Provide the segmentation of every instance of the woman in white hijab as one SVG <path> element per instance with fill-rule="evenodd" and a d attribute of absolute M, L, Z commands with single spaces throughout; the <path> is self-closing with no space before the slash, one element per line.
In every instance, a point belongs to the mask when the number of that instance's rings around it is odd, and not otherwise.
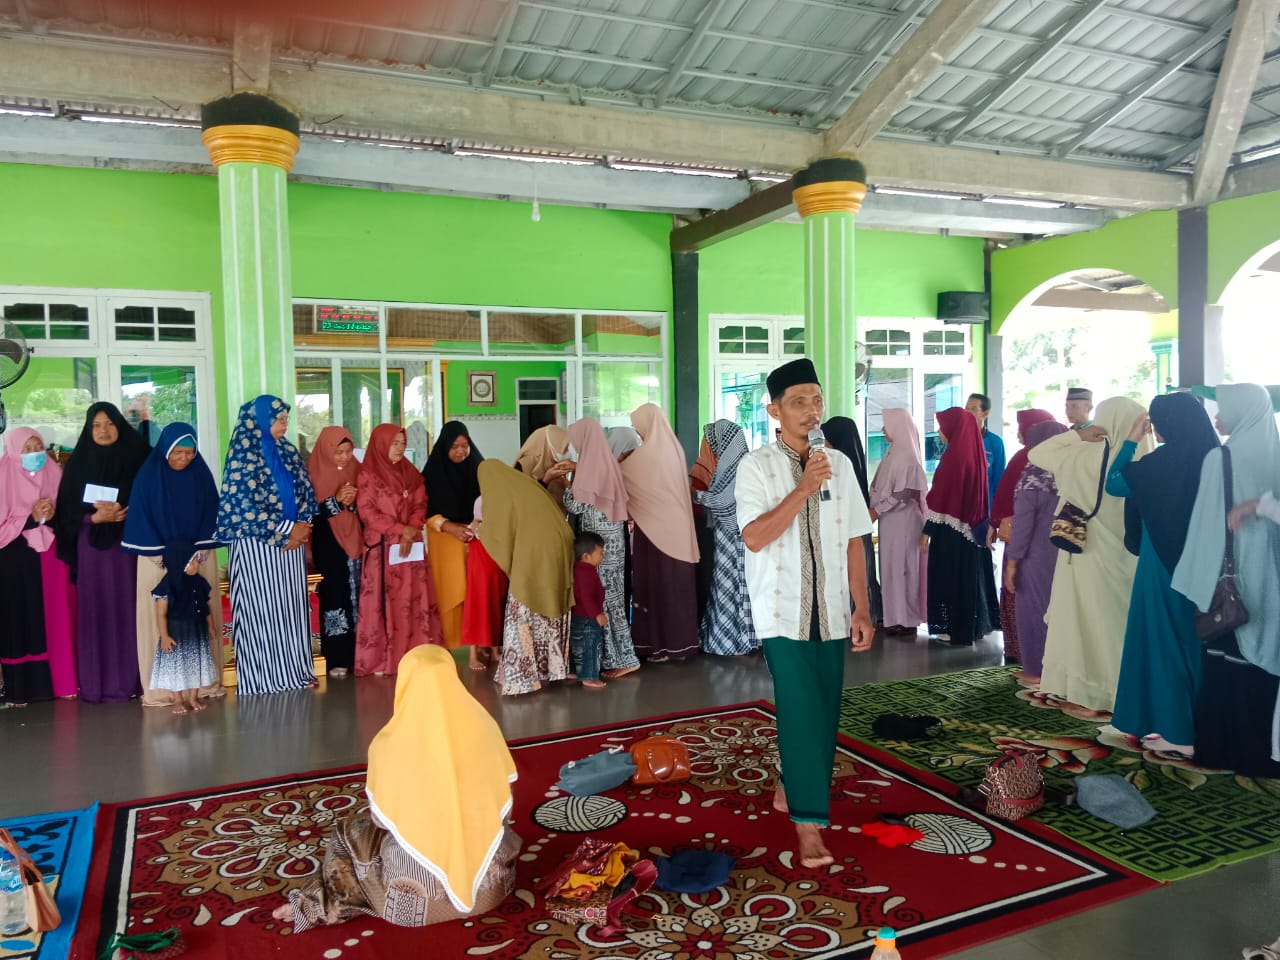
<path fill-rule="evenodd" d="M 1091 426 L 1048 438 L 1028 452 L 1029 463 L 1053 474 L 1060 496 L 1088 514 L 1098 505 L 1097 514 L 1087 523 L 1087 538 L 1082 554 L 1059 553 L 1046 620 L 1048 627 L 1040 690 L 1059 696 L 1100 718 L 1112 712 L 1118 683 L 1125 633 L 1137 561 L 1124 545 L 1124 499 L 1103 492 L 1102 483 L 1123 442 L 1145 409 L 1133 400 L 1117 396 L 1100 403 Z M 1135 461 L 1154 448 L 1149 435 L 1136 444 Z"/>
<path fill-rule="evenodd" d="M 1248 776 L 1280 779 L 1280 530 L 1274 523 L 1245 523 L 1233 536 L 1237 588 L 1250 620 L 1231 634 L 1211 640 L 1204 648 L 1202 687 L 1197 704 L 1195 757 L 1198 765 L 1229 770 Z M 1222 449 L 1210 451 L 1202 464 L 1200 485 L 1183 552 L 1171 585 L 1205 612 L 1210 605 L 1223 563 L 1226 533 L 1224 455 L 1230 458 L 1233 504 L 1248 505 L 1274 487 L 1280 474 L 1280 444 L 1270 396 L 1265 388 L 1251 383 L 1218 386 L 1218 431 L 1230 437 Z"/>

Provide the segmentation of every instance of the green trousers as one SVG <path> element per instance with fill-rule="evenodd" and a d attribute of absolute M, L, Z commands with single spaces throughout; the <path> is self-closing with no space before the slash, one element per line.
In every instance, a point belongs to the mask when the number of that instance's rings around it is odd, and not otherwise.
<path fill-rule="evenodd" d="M 843 680 L 845 638 L 822 641 L 776 637 L 762 640 L 764 655 L 774 683 L 777 712 L 778 742 L 785 793 L 792 821 L 827 825 Z"/>

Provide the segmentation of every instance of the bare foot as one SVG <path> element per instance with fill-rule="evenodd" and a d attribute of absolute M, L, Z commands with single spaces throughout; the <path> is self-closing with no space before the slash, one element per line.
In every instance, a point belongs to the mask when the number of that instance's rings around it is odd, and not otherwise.
<path fill-rule="evenodd" d="M 817 824 L 809 823 L 797 823 L 796 827 L 801 866 L 808 868 L 819 868 L 834 863 L 834 857 L 822 841 L 821 829 Z"/>
<path fill-rule="evenodd" d="M 274 919 L 285 922 L 292 922 L 295 917 L 295 911 L 292 903 L 286 903 L 278 907 L 273 911 L 272 915 Z"/>
<path fill-rule="evenodd" d="M 194 711 L 203 711 L 207 709 L 207 704 L 203 703 L 197 699 L 192 699 L 189 703 L 190 708 Z"/>
<path fill-rule="evenodd" d="M 487 664 L 487 658 L 481 656 L 481 648 L 472 645 L 469 649 L 469 666 L 471 670 L 479 672 L 486 670 Z"/>
<path fill-rule="evenodd" d="M 783 813 L 789 813 L 789 807 L 787 803 L 783 786 L 780 783 L 776 788 L 773 797 L 773 806 L 776 811 Z"/>
<path fill-rule="evenodd" d="M 603 681 L 599 680 L 584 680 L 581 685 L 585 688 L 595 690 L 607 688 L 607 684 Z"/>
<path fill-rule="evenodd" d="M 343 668 L 339 667 L 327 671 L 327 676 L 334 679 L 343 679 L 347 677 L 349 673 L 348 668 Z"/>
<path fill-rule="evenodd" d="M 578 678 L 577 674 L 571 672 L 566 675 L 565 679 L 569 681 L 576 681 Z"/>
<path fill-rule="evenodd" d="M 184 714 L 190 712 L 187 706 L 183 701 L 179 700 L 174 702 L 171 711 L 174 714 Z"/>
<path fill-rule="evenodd" d="M 640 669 L 639 665 L 634 665 L 628 667 L 618 668 L 602 671 L 601 676 L 607 679 L 615 679 L 636 672 Z"/>

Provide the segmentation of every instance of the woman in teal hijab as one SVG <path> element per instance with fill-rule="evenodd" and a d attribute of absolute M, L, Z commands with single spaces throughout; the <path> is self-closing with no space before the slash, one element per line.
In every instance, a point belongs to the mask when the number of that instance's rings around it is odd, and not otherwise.
<path fill-rule="evenodd" d="M 1280 589 L 1280 527 L 1270 523 L 1251 523 L 1233 535 L 1237 586 L 1250 618 L 1247 625 L 1204 646 L 1203 683 L 1196 710 L 1196 763 L 1202 766 L 1233 770 L 1245 776 L 1280 778 Z M 1251 383 L 1218 386 L 1218 430 L 1229 437 L 1222 450 L 1211 450 L 1205 458 L 1185 546 L 1171 584 L 1203 612 L 1210 606 L 1224 557 L 1226 528 L 1223 450 L 1230 456 L 1233 504 L 1246 504 L 1274 487 L 1280 472 L 1280 439 L 1269 394 L 1265 388 Z"/>

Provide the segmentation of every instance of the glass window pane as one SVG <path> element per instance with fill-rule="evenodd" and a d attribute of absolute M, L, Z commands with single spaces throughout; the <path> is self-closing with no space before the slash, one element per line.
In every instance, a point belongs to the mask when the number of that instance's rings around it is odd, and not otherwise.
<path fill-rule="evenodd" d="M 718 393 L 714 401 L 717 415 L 743 426 L 750 449 L 754 449 L 773 441 L 777 423 L 770 418 L 767 411 L 766 378 L 768 372 L 762 371 L 744 373 L 723 371 L 719 374 Z"/>
<path fill-rule="evenodd" d="M 894 343 L 910 343 L 910 336 L 909 331 L 901 330 L 890 331 L 890 341 Z"/>
<path fill-rule="evenodd" d="M 642 362 L 584 362 L 582 366 L 583 376 L 583 417 L 598 419 L 605 428 L 623 425 L 630 426 L 630 413 L 645 403 L 651 402 L 662 405 L 659 364 Z"/>
<path fill-rule="evenodd" d="M 866 392 L 866 434 L 868 460 L 872 464 L 878 464 L 883 458 L 887 445 L 883 432 L 883 411 L 888 408 L 903 408 L 912 412 L 912 368 L 893 368 L 873 366 L 870 372 Z"/>
<path fill-rule="evenodd" d="M 148 306 L 131 305 L 114 309 L 114 328 L 116 340 L 134 342 L 144 341 L 153 342 L 156 338 L 156 325 L 155 308 Z"/>
<path fill-rule="evenodd" d="M 644 314 L 618 315 L 584 314 L 582 320 L 583 354 L 662 356 L 662 315 Z"/>
<path fill-rule="evenodd" d="M 543 313 L 505 313 L 493 312 L 488 314 L 488 341 L 490 354 L 563 354 L 576 352 L 575 331 L 575 316 L 571 314 Z"/>
<path fill-rule="evenodd" d="M 721 328 L 720 336 L 722 340 L 740 340 L 743 336 L 743 327 L 739 326 L 727 326 Z"/>
<path fill-rule="evenodd" d="M 365 449 L 373 427 L 387 421 L 380 389 L 380 373 L 376 367 L 370 368 L 359 361 L 343 361 L 341 365 L 341 384 L 342 392 L 341 415 L 338 421 L 351 432 L 356 448 Z"/>
<path fill-rule="evenodd" d="M 740 342 L 722 342 L 720 351 L 722 354 L 737 355 L 744 353 L 744 344 Z"/>
<path fill-rule="evenodd" d="M 433 442 L 431 428 L 435 398 L 435 391 L 431 378 L 431 365 L 424 362 L 403 362 L 396 360 L 403 374 L 400 406 L 402 410 L 400 421 L 406 429 L 407 439 L 406 454 L 417 467 L 424 467 Z M 389 370 L 389 388 L 393 386 Z"/>
<path fill-rule="evenodd" d="M 89 309 L 86 305 L 71 303 L 26 303 L 7 304 L 3 310 L 3 318 L 17 324 L 24 336 L 30 340 L 80 340 L 85 341 L 90 340 Z"/>
<path fill-rule="evenodd" d="M 128 421 L 153 443 L 157 441 L 163 428 L 174 422 L 182 422 L 194 425 L 198 423 L 196 373 L 194 367 L 184 365 L 148 364 L 144 365 L 124 365 L 121 369 L 121 389 L 124 402 L 122 411 Z M 201 443 L 202 450 L 211 450 L 218 444 L 211 438 L 204 438 Z"/>
<path fill-rule="evenodd" d="M 294 404 L 291 413 L 291 424 L 295 429 L 298 440 L 298 448 L 304 459 L 308 456 L 320 431 L 334 422 L 332 373 L 328 366 L 320 367 L 308 367 L 303 365 L 311 361 L 300 359 L 296 371 Z"/>
<path fill-rule="evenodd" d="M 422 348 L 434 353 L 454 353 L 481 354 L 481 316 L 479 311 L 471 311 L 408 307 L 387 307 L 387 345 L 391 348 Z"/>
<path fill-rule="evenodd" d="M 769 331 L 767 327 L 751 326 L 744 327 L 744 338 L 748 341 L 759 341 L 767 343 L 769 339 Z"/>
<path fill-rule="evenodd" d="M 957 372 L 947 374 L 924 374 L 924 400 L 925 408 L 923 412 L 925 453 L 925 466 L 931 477 L 941 456 L 941 445 L 938 432 L 937 413 L 954 406 L 963 406 L 967 398 L 963 390 L 963 376 Z"/>
<path fill-rule="evenodd" d="M 367 304 L 324 303 L 320 304 L 293 304 L 293 325 L 295 345 L 336 347 L 340 349 L 360 349 L 377 348 L 379 343 L 379 310 L 377 305 Z"/>
<path fill-rule="evenodd" d="M 47 444 L 57 446 L 69 453 L 78 439 L 87 409 L 99 396 L 96 359 L 48 358 L 37 355 L 33 357 L 26 373 L 14 384 L 4 390 L 4 402 L 7 410 L 9 429 L 25 426 L 38 430 Z"/>
<path fill-rule="evenodd" d="M 194 342 L 196 338 L 196 313 L 192 310 L 176 307 L 160 307 L 157 311 L 157 317 L 159 325 L 158 339 L 163 342 Z"/>
<path fill-rule="evenodd" d="M 745 349 L 746 353 L 756 355 L 767 355 L 769 352 L 769 346 L 767 342 L 754 342 L 748 341 L 745 345 Z"/>

